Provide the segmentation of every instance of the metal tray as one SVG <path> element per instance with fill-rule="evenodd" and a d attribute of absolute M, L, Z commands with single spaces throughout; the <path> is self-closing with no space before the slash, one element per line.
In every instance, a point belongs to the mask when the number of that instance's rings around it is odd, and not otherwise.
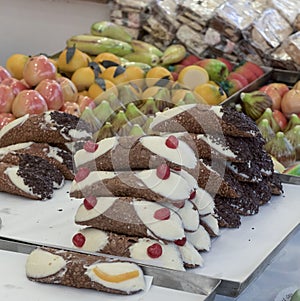
<path fill-rule="evenodd" d="M 138 264 L 142 269 L 145 275 L 152 277 L 152 285 L 165 288 L 179 291 L 196 295 L 198 295 L 197 300 L 206 301 L 213 301 L 215 297 L 217 287 L 218 287 L 221 281 L 219 280 L 199 275 L 195 275 L 179 271 L 171 270 L 138 263 Z M 36 248 L 38 247 L 45 246 L 57 249 L 62 249 L 63 247 L 49 244 L 36 244 L 12 239 L 2 238 L 0 235 L 0 250 L 9 251 L 19 253 L 28 254 Z M 79 253 L 92 254 L 98 256 L 100 255 L 99 253 L 87 252 L 64 247 L 63 248 L 65 250 L 75 251 Z M 101 254 L 103 256 L 113 258 L 115 256 L 109 256 L 105 254 Z M 120 259 L 128 261 L 128 258 L 122 258 Z M 98 301 L 102 300 L 100 295 Z"/>
<path fill-rule="evenodd" d="M 236 105 L 241 103 L 240 96 L 241 92 L 250 92 L 256 90 L 265 85 L 269 83 L 275 82 L 279 82 L 284 83 L 291 87 L 300 79 L 300 72 L 277 69 L 272 69 L 267 72 L 261 77 L 248 85 L 241 90 L 231 96 L 222 103 L 222 105 L 227 106 L 225 105 L 234 107 Z M 283 174 L 278 174 L 282 182 L 291 184 L 300 185 L 300 177 L 291 175 Z"/>
<path fill-rule="evenodd" d="M 204 260 L 204 267 L 190 270 L 186 272 L 180 272 L 143 265 L 146 274 L 154 277 L 154 284 L 161 287 L 167 287 L 171 289 L 177 289 L 180 293 L 185 292 L 196 293 L 205 300 L 213 300 L 215 293 L 230 296 L 238 296 L 264 269 L 273 257 L 280 249 L 299 225 L 300 217 L 300 203 L 297 198 L 298 192 L 298 186 L 284 184 L 284 194 L 280 196 L 274 196 L 270 202 L 260 208 L 260 212 L 253 216 L 242 218 L 242 224 L 239 229 L 222 229 L 221 235 L 212 241 L 211 251 L 202 253 Z M 74 224 L 74 215 L 82 200 L 71 200 L 68 195 L 69 183 L 66 183 L 64 187 L 56 191 L 53 199 L 43 202 L 32 201 L 19 197 L 0 193 L 0 216 L 2 220 L 2 227 L 0 231 L 0 248 L 8 250 L 26 253 L 34 246 L 40 245 L 51 246 L 58 248 L 68 249 L 73 248 L 71 238 L 80 226 Z M 277 223 L 280 215 L 281 222 Z M 221 283 L 218 288 L 220 279 Z"/>
<path fill-rule="evenodd" d="M 291 71 L 278 69 L 273 69 L 267 68 L 263 70 L 266 70 L 265 74 L 263 75 L 259 78 L 246 86 L 242 89 L 235 93 L 231 96 L 227 98 L 223 103 L 222 101 L 222 105 L 229 105 L 233 106 L 239 103 L 240 103 L 240 94 L 243 92 L 250 92 L 258 89 L 264 85 L 265 85 L 272 82 L 281 82 L 286 84 L 290 86 L 294 85 L 299 79 L 300 81 L 300 72 L 295 71 Z"/>

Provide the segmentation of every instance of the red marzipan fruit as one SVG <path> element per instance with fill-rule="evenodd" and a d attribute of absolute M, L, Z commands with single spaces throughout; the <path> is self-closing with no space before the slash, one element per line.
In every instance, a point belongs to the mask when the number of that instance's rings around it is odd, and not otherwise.
<path fill-rule="evenodd" d="M 279 110 L 275 110 L 277 109 L 273 110 L 273 114 L 272 112 L 274 118 L 280 127 L 281 130 L 283 131 L 286 127 L 288 122 L 286 116 Z"/>
<path fill-rule="evenodd" d="M 267 85 L 264 86 L 259 89 L 259 90 L 269 95 L 272 100 L 272 110 L 280 110 L 281 106 L 281 102 L 282 98 L 279 92 L 275 86 Z"/>
<path fill-rule="evenodd" d="M 246 62 L 245 62 L 243 66 L 249 69 L 258 77 L 262 76 L 264 74 L 264 70 L 258 65 L 255 63 L 248 61 Z"/>
<path fill-rule="evenodd" d="M 246 79 L 243 75 L 236 72 L 233 72 L 229 73 L 229 74 L 227 78 L 228 80 L 235 79 L 239 81 L 243 86 L 243 87 L 247 86 L 249 82 L 248 83 L 247 77 Z"/>
<path fill-rule="evenodd" d="M 242 83 L 239 80 L 235 79 L 232 79 L 228 80 L 227 88 L 225 89 L 224 87 L 224 89 L 228 96 L 231 96 L 232 95 L 243 88 L 244 87 Z"/>
<path fill-rule="evenodd" d="M 190 54 L 181 61 L 180 64 L 186 66 L 192 65 L 200 60 L 200 58 L 194 55 Z"/>
<path fill-rule="evenodd" d="M 221 61 L 226 64 L 229 72 L 231 72 L 233 69 L 233 64 L 228 60 L 222 57 L 218 57 L 215 59 L 217 59 Z"/>
<path fill-rule="evenodd" d="M 236 72 L 244 76 L 248 81 L 248 83 L 250 83 L 256 80 L 257 78 L 256 74 L 250 69 L 245 66 L 246 65 L 241 65 L 234 69 L 234 72 Z"/>

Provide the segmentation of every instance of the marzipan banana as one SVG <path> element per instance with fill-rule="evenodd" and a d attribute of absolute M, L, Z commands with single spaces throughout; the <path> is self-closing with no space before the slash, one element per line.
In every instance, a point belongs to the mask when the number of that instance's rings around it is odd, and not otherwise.
<path fill-rule="evenodd" d="M 159 57 L 163 56 L 163 52 L 160 49 L 153 45 L 149 43 L 139 40 L 133 40 L 131 41 L 131 45 L 133 48 L 134 52 L 148 52 L 156 55 Z"/>
<path fill-rule="evenodd" d="M 91 25 L 90 31 L 92 35 L 106 37 L 130 43 L 132 39 L 132 36 L 121 26 L 109 21 L 99 21 L 101 22 L 96 22 Z"/>
<path fill-rule="evenodd" d="M 135 66 L 141 68 L 144 72 L 148 72 L 151 68 L 151 66 L 145 63 L 140 62 L 128 61 L 126 62 L 122 62 L 122 67 L 123 65 L 126 69 L 126 67 Z"/>
<path fill-rule="evenodd" d="M 158 56 L 154 54 L 147 52 L 133 52 L 124 56 L 124 58 L 132 62 L 138 62 L 147 64 L 153 67 L 154 66 L 156 66 L 159 62 L 160 60 Z"/>
<path fill-rule="evenodd" d="M 177 63 L 184 59 L 186 55 L 186 47 L 180 44 L 173 44 L 169 46 L 168 46 L 164 52 L 164 53 L 160 60 L 160 64 L 163 65 L 168 65 Z"/>
<path fill-rule="evenodd" d="M 78 49 L 91 55 L 98 55 L 99 53 L 108 52 L 112 53 L 118 56 L 123 56 L 132 52 L 133 50 L 132 46 L 129 43 L 118 40 L 105 37 L 96 36 L 92 35 L 83 34 L 81 35 L 75 35 L 68 39 L 66 43 L 68 48 L 74 46 Z"/>

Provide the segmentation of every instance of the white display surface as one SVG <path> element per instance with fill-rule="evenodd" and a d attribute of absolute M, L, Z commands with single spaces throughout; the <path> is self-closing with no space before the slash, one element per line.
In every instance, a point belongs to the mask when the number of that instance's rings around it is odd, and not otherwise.
<path fill-rule="evenodd" d="M 72 288 L 64 286 L 48 284 L 42 284 L 28 280 L 25 273 L 25 266 L 27 255 L 24 254 L 11 252 L 0 250 L 1 265 L 0 282 L 0 300 L 11 301 L 18 301 L 23 300 L 38 301 L 36 300 L 51 301 L 55 300 L 64 301 L 80 301 L 84 300 L 93 301 L 115 301 L 119 300 L 126 301 L 145 301 L 162 300 L 183 301 L 201 301 L 206 299 L 202 296 L 195 294 L 187 293 L 175 290 L 168 289 L 151 285 L 151 277 L 146 276 L 147 289 L 146 291 L 130 296 L 123 296 L 113 295 L 93 290 Z"/>
<path fill-rule="evenodd" d="M 242 284 L 266 259 L 275 248 L 298 226 L 300 219 L 300 203 L 297 196 L 300 186 L 284 184 L 284 194 L 272 198 L 271 202 L 261 207 L 257 215 L 243 218 L 241 227 L 237 229 L 224 229 L 219 237 L 213 241 L 211 251 L 203 254 L 205 267 L 190 270 L 190 272 Z M 0 231 L 0 236 L 34 243 L 56 245 L 64 247 L 72 247 L 71 239 L 80 227 L 74 224 L 74 217 L 81 200 L 70 199 L 68 194 L 70 182 L 67 182 L 64 188 L 56 191 L 53 199 L 45 201 L 31 201 L 23 198 L 2 193 L 0 197 L 0 217 L 2 221 L 2 227 Z"/>

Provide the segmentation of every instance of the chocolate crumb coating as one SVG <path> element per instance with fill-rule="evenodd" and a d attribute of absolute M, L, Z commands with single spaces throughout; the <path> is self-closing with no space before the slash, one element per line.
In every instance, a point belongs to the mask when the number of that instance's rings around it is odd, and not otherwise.
<path fill-rule="evenodd" d="M 135 211 L 134 207 L 132 204 L 132 198 L 123 198 L 118 200 L 111 206 L 100 216 L 84 221 L 79 221 L 75 220 L 76 224 L 88 226 L 101 230 L 106 231 L 129 235 L 130 236 L 145 237 L 149 237 L 148 229 L 143 222 L 138 216 Z"/>
<path fill-rule="evenodd" d="M 27 276 L 29 280 L 44 283 L 53 283 L 71 287 L 93 289 L 104 292 L 125 295 L 134 293 L 136 292 L 128 292 L 120 290 L 107 287 L 97 282 L 91 280 L 89 276 L 86 273 L 87 267 L 98 262 L 110 262 L 117 261 L 106 257 L 94 255 L 54 249 L 50 248 L 40 248 L 43 250 L 62 257 L 67 263 L 63 273 L 60 271 L 53 275 L 47 277 L 41 278 L 34 278 Z"/>
<path fill-rule="evenodd" d="M 271 190 L 272 195 L 279 195 L 283 193 L 283 188 L 282 183 L 279 177 L 279 174 L 275 173 L 274 172 L 271 176 L 267 177 L 267 180 Z"/>
<path fill-rule="evenodd" d="M 13 150 L 9 147 L 5 148 L 0 148 L 0 161 L 2 161 L 10 163 L 12 159 L 11 157 L 15 154 L 27 154 L 39 157 L 47 161 L 54 166 L 61 172 L 65 179 L 69 180 L 73 180 L 74 178 L 73 159 L 71 153 L 50 145 L 46 143 L 41 143 L 29 142 L 27 143 L 22 143 L 14 145 Z"/>
<path fill-rule="evenodd" d="M 38 200 L 43 200 L 52 198 L 53 193 L 53 185 L 54 177 L 57 175 L 50 170 L 49 169 L 49 164 L 43 164 L 46 162 L 40 162 L 40 158 L 36 157 L 34 158 L 25 156 L 21 158 L 18 165 L 11 164 L 3 162 L 0 162 L 0 191 L 7 192 L 11 194 L 19 195 L 29 199 Z M 8 168 L 14 168 L 18 168 L 17 172 L 17 176 L 20 176 L 23 180 L 24 184 L 28 189 L 30 191 L 26 191 L 18 187 L 11 181 L 6 173 Z M 47 171 L 50 171 L 48 176 Z"/>
<path fill-rule="evenodd" d="M 241 218 L 232 205 L 229 201 L 230 199 L 219 196 L 214 197 L 215 205 L 215 217 L 217 218 L 218 222 L 220 228 L 238 228 L 241 224 Z"/>
<path fill-rule="evenodd" d="M 42 114 L 26 115 L 13 121 L 8 125 L 3 127 L 0 131 L 0 147 L 4 147 L 10 145 L 23 142 L 30 142 L 28 141 L 47 143 L 63 143 L 75 141 L 81 139 L 91 139 L 92 135 L 91 129 L 89 125 L 79 118 L 71 114 L 59 111 L 48 111 Z"/>

